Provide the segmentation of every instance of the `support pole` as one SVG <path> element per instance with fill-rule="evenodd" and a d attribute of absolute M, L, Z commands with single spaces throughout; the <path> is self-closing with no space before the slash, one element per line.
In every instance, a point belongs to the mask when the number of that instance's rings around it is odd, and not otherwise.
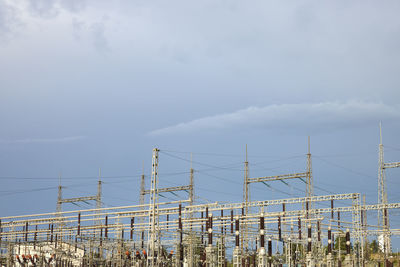
<path fill-rule="evenodd" d="M 264 215 L 262 212 L 259 219 L 260 221 L 260 227 L 259 234 L 260 244 L 260 248 L 258 252 L 258 267 L 265 267 L 266 265 L 266 260 L 265 241 L 265 220 Z"/>
<path fill-rule="evenodd" d="M 239 242 L 240 236 L 239 238 L 240 233 L 239 226 L 239 219 L 240 218 L 236 217 L 235 222 L 235 247 L 233 253 L 233 266 L 236 267 L 241 267 L 241 251 Z"/>

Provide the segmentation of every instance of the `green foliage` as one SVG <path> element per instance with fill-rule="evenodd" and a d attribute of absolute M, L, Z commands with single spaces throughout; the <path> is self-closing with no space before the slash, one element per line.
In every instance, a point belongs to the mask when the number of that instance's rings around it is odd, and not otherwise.
<path fill-rule="evenodd" d="M 373 253 L 378 253 L 379 251 L 379 246 L 377 241 L 375 240 L 373 240 L 369 245 L 370 252 Z"/>
<path fill-rule="evenodd" d="M 343 232 L 339 235 L 336 235 L 335 238 L 334 248 L 337 252 L 338 251 L 340 247 L 341 252 L 342 251 L 346 250 L 346 239 Z M 352 251 L 352 244 L 350 244 L 350 247 Z"/>

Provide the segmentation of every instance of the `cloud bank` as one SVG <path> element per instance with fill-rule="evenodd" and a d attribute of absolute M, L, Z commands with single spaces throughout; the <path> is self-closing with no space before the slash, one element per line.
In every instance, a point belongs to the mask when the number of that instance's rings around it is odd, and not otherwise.
<path fill-rule="evenodd" d="M 322 131 L 340 129 L 348 127 L 355 127 L 384 120 L 400 118 L 400 108 L 397 106 L 391 106 L 381 103 L 377 103 L 354 101 L 344 102 L 334 102 L 290 104 L 270 105 L 263 107 L 255 107 L 253 106 L 230 113 L 219 114 L 212 116 L 205 117 L 154 130 L 149 133 L 150 136 L 155 136 L 199 132 L 237 129 L 241 129 L 245 128 L 250 129 L 288 130 L 293 131 L 305 129 L 311 129 L 315 131 Z"/>
<path fill-rule="evenodd" d="M 0 140 L 0 143 L 13 144 L 21 144 L 40 143 L 58 143 L 71 142 L 83 139 L 86 137 L 84 136 L 69 136 L 71 137 L 51 138 L 30 138 L 14 140 Z"/>

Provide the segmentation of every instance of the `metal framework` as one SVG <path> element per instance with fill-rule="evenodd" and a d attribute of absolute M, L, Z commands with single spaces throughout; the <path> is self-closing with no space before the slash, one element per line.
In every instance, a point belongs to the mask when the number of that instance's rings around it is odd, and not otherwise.
<path fill-rule="evenodd" d="M 342 254 L 346 265 L 364 266 L 368 253 L 364 248 L 368 236 L 378 235 L 388 237 L 400 234 L 400 229 L 390 229 L 389 222 L 375 224 L 367 223 L 367 213 L 374 213 L 378 211 L 388 220 L 388 210 L 400 208 L 400 203 L 388 203 L 386 197 L 376 204 L 365 205 L 365 195 L 362 203 L 360 193 L 333 194 L 317 196 L 313 194 L 312 185 L 311 154 L 309 148 L 307 156 L 307 172 L 254 178 L 248 178 L 247 148 L 245 165 L 243 201 L 238 203 L 224 203 L 216 202 L 196 205 L 194 191 L 194 169 L 190 165 L 190 185 L 165 188 L 158 188 L 159 149 L 154 148 L 152 158 L 152 167 L 150 189 L 145 191 L 145 178 L 143 174 L 140 184 L 140 204 L 106 208 L 96 205 L 96 208 L 62 211 L 58 204 L 92 200 L 101 201 L 101 181 L 99 177 L 97 196 L 63 199 L 61 182 L 57 199 L 57 212 L 0 217 L 0 264 L 8 267 L 45 266 L 91 266 L 140 266 L 196 266 L 200 265 L 224 267 L 231 256 L 233 266 L 278 266 L 284 262 L 290 267 L 302 264 L 309 266 L 337 266 L 342 263 Z M 303 197 L 254 201 L 250 200 L 249 183 L 266 182 L 296 178 L 307 179 L 307 194 Z M 160 202 L 158 197 L 161 192 L 183 191 L 189 192 L 189 198 L 183 200 Z M 400 163 L 383 163 L 383 148 L 380 154 L 380 169 L 399 167 Z M 338 240 L 346 238 L 346 245 L 338 248 L 332 245 Z M 328 248 L 328 254 L 323 253 L 322 247 L 326 243 Z M 150 194 L 150 201 L 145 203 L 145 194 Z M 385 250 L 383 255 L 388 255 L 389 251 Z M 278 247 L 282 247 L 284 251 L 278 251 Z M 378 178 L 384 180 L 384 174 Z M 143 238 L 146 231 L 148 238 Z M 175 252 L 167 252 L 172 248 Z M 135 238 L 141 234 L 142 238 Z"/>
<path fill-rule="evenodd" d="M 152 167 L 151 183 L 150 192 L 149 218 L 148 237 L 148 241 L 147 245 L 148 255 L 151 267 L 155 266 L 154 258 L 155 259 L 157 253 L 158 255 L 160 251 L 159 236 L 159 212 L 158 193 L 159 195 L 158 188 L 158 153 L 159 151 L 156 147 L 154 150 L 153 148 Z"/>
<path fill-rule="evenodd" d="M 293 179 L 297 178 L 301 179 L 303 178 L 307 178 L 308 174 L 309 173 L 305 172 L 303 173 L 299 173 L 287 174 L 271 176 L 260 177 L 254 178 L 248 178 L 247 183 L 248 184 L 252 183 L 265 182 L 275 181 L 280 180 Z"/>
<path fill-rule="evenodd" d="M 378 183 L 378 204 L 382 204 L 382 209 L 378 211 L 378 225 L 382 226 L 384 230 L 379 236 L 382 242 L 381 244 L 380 244 L 386 259 L 391 251 L 391 240 L 390 229 L 389 212 L 385 206 L 388 202 L 387 192 L 386 185 L 386 169 L 395 168 L 400 167 L 400 162 L 396 162 L 384 163 L 384 147 L 382 141 L 382 127 L 380 123 L 380 133 L 379 156 L 379 160 Z"/>

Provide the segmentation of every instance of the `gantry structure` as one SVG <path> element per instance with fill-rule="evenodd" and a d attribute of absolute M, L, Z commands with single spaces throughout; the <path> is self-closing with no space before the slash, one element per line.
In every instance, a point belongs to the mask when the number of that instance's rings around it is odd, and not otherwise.
<path fill-rule="evenodd" d="M 367 247 L 368 239 L 377 236 L 384 237 L 385 242 L 382 248 L 382 261 L 385 266 L 390 266 L 390 236 L 400 235 L 400 229 L 390 228 L 388 210 L 400 209 L 400 203 L 388 203 L 385 185 L 385 169 L 400 166 L 400 162 L 387 163 L 383 162 L 383 147 L 380 141 L 379 150 L 379 196 L 377 204 L 365 204 L 365 197 L 358 192 L 342 194 L 314 195 L 310 147 L 307 154 L 307 165 L 304 172 L 258 177 L 250 177 L 246 146 L 244 177 L 243 201 L 236 203 L 225 203 L 215 202 L 200 204 L 195 203 L 194 184 L 194 168 L 190 167 L 189 185 L 164 188 L 159 188 L 159 148 L 153 149 L 152 162 L 149 189 L 145 187 L 145 174 L 140 181 L 139 205 L 134 205 L 105 208 L 101 206 L 101 174 L 99 173 L 97 195 L 85 197 L 66 199 L 62 198 L 62 188 L 60 183 L 56 212 L 0 217 L 0 260 L 2 266 L 121 266 L 229 266 L 280 266 L 285 263 L 290 267 L 300 264 L 307 266 L 365 266 L 370 259 Z M 254 201 L 250 200 L 250 184 L 278 181 L 289 182 L 294 179 L 306 180 L 306 194 L 302 197 Z M 96 208 L 63 211 L 60 204 L 96 200 Z M 161 192 L 188 191 L 188 198 L 162 202 L 158 199 Z M 379 219 L 377 225 L 373 221 L 367 222 L 367 214 L 378 213 Z M 146 204 L 146 194 L 150 198 Z"/>
<path fill-rule="evenodd" d="M 385 208 L 388 203 L 388 200 L 386 184 L 386 170 L 393 168 L 400 168 L 400 162 L 384 162 L 384 147 L 382 141 L 382 128 L 380 123 L 380 132 L 379 155 L 379 159 L 378 182 L 378 204 L 381 204 L 383 208 L 378 211 L 378 223 L 381 227 L 382 231 L 378 237 L 378 239 L 383 250 L 386 259 L 391 252 L 391 239 L 389 218 L 389 214 L 388 209 Z"/>

